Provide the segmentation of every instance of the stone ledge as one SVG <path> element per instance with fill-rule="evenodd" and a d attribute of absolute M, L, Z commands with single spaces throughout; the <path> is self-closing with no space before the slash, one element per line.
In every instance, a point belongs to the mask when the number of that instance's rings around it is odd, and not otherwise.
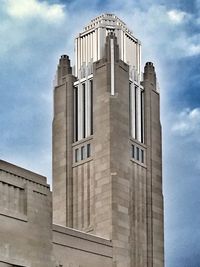
<path fill-rule="evenodd" d="M 25 214 L 21 214 L 9 211 L 3 210 L 0 208 L 0 216 L 3 216 L 18 220 L 24 222 L 28 222 L 28 219 L 26 215 Z"/>
<path fill-rule="evenodd" d="M 0 161 L 0 170 L 4 171 L 13 175 L 18 176 L 25 179 L 26 180 L 39 184 L 48 188 L 50 188 L 50 187 L 47 183 L 47 178 L 31 171 L 25 169 L 17 166 L 8 162 L 1 160 Z"/>

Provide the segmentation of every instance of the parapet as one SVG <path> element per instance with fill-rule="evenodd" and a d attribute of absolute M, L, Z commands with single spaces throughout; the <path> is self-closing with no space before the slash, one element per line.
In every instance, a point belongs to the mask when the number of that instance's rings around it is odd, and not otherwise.
<path fill-rule="evenodd" d="M 48 188 L 50 187 L 47 183 L 47 178 L 34 172 L 30 171 L 15 165 L 5 161 L 1 160 L 0 161 L 0 171 L 3 171 L 9 173 L 13 175 L 18 176 L 25 179 L 26 180 L 33 182 L 46 187 Z"/>

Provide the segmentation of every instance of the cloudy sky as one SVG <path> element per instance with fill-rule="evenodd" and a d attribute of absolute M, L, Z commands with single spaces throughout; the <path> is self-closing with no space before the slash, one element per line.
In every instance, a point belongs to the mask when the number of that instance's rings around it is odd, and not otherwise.
<path fill-rule="evenodd" d="M 49 184 L 51 180 L 51 133 L 52 111 L 52 96 L 53 80 L 59 55 L 67 53 L 73 59 L 73 39 L 92 18 L 104 12 L 114 13 L 119 16 L 142 42 L 143 46 L 143 61 L 153 61 L 156 67 L 161 89 L 161 107 L 163 131 L 163 157 L 164 179 L 165 215 L 165 237 L 166 267 L 200 267 L 200 93 L 200 0 L 132 0 L 101 1 L 71 0 L 67 1 L 57 0 L 0 0 L 0 158 L 33 170 L 49 177 Z"/>

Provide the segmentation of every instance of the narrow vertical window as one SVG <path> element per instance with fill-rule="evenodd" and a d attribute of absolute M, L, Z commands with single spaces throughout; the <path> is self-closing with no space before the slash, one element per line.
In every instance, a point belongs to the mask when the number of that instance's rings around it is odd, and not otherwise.
<path fill-rule="evenodd" d="M 132 145 L 132 158 L 135 158 L 135 147 L 136 146 Z"/>
<path fill-rule="evenodd" d="M 145 92 L 141 91 L 141 142 L 144 143 L 144 93 Z"/>
<path fill-rule="evenodd" d="M 91 151 L 90 144 L 87 144 L 87 157 L 88 159 L 91 155 Z"/>
<path fill-rule="evenodd" d="M 81 148 L 81 160 L 85 159 L 85 152 L 84 154 L 85 151 L 85 147 L 83 145 Z"/>
<path fill-rule="evenodd" d="M 110 39 L 110 47 L 111 63 L 111 95 L 115 95 L 115 91 L 114 76 L 114 63 L 115 65 L 114 60 L 115 60 L 114 57 L 114 40 L 112 39 Z"/>
<path fill-rule="evenodd" d="M 136 93 L 135 86 L 134 84 L 130 82 L 129 85 L 129 123 L 130 129 L 129 127 L 130 132 L 130 136 L 134 138 L 135 140 L 136 136 Z"/>
<path fill-rule="evenodd" d="M 144 150 L 141 150 L 141 162 L 144 163 Z"/>
<path fill-rule="evenodd" d="M 135 139 L 137 139 L 137 86 L 135 86 L 135 95 L 134 93 L 135 101 Z"/>
<path fill-rule="evenodd" d="M 91 100 L 90 98 L 91 108 L 91 114 L 90 112 L 91 116 L 90 120 L 91 124 L 91 128 L 90 126 L 91 131 L 91 135 L 93 135 L 93 80 L 90 80 L 90 90 L 91 90 L 90 94 Z"/>
<path fill-rule="evenodd" d="M 139 162 L 140 158 L 140 150 L 137 146 L 136 151 L 136 158 Z"/>
<path fill-rule="evenodd" d="M 79 149 L 75 149 L 75 162 L 78 162 L 79 158 Z"/>
<path fill-rule="evenodd" d="M 75 142 L 78 141 L 78 89 L 76 86 L 74 89 L 74 140 Z"/>
<path fill-rule="evenodd" d="M 85 83 L 83 83 L 82 86 L 83 100 L 83 138 L 85 138 L 86 134 L 86 104 L 85 106 L 86 96 Z"/>
<path fill-rule="evenodd" d="M 131 83 L 129 83 L 129 135 L 132 136 L 132 129 L 131 131 L 132 127 L 132 114 L 131 110 L 132 102 L 131 95 L 132 97 L 131 90 Z"/>

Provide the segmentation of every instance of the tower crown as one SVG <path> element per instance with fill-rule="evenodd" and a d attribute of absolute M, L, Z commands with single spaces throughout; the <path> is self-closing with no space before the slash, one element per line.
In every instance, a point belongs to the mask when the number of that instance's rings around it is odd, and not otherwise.
<path fill-rule="evenodd" d="M 91 20 L 91 21 L 78 36 L 75 41 L 75 75 L 79 78 L 84 78 L 88 75 L 93 74 L 92 63 L 101 59 L 105 57 L 105 48 L 106 38 L 110 32 L 113 32 L 117 38 L 117 42 L 119 46 L 119 59 L 120 59 L 129 65 L 130 73 L 130 77 L 134 80 L 140 80 L 141 66 L 141 44 L 140 42 L 127 27 L 126 24 L 115 15 L 113 14 L 103 14 L 99 16 Z"/>
<path fill-rule="evenodd" d="M 84 29 L 85 31 L 90 30 L 96 28 L 100 26 L 110 27 L 110 29 L 116 28 L 121 29 L 122 29 L 129 34 L 133 34 L 127 27 L 127 25 L 120 19 L 115 15 L 114 14 L 110 14 L 106 13 L 107 14 L 103 14 L 91 20 L 91 21 Z"/>

